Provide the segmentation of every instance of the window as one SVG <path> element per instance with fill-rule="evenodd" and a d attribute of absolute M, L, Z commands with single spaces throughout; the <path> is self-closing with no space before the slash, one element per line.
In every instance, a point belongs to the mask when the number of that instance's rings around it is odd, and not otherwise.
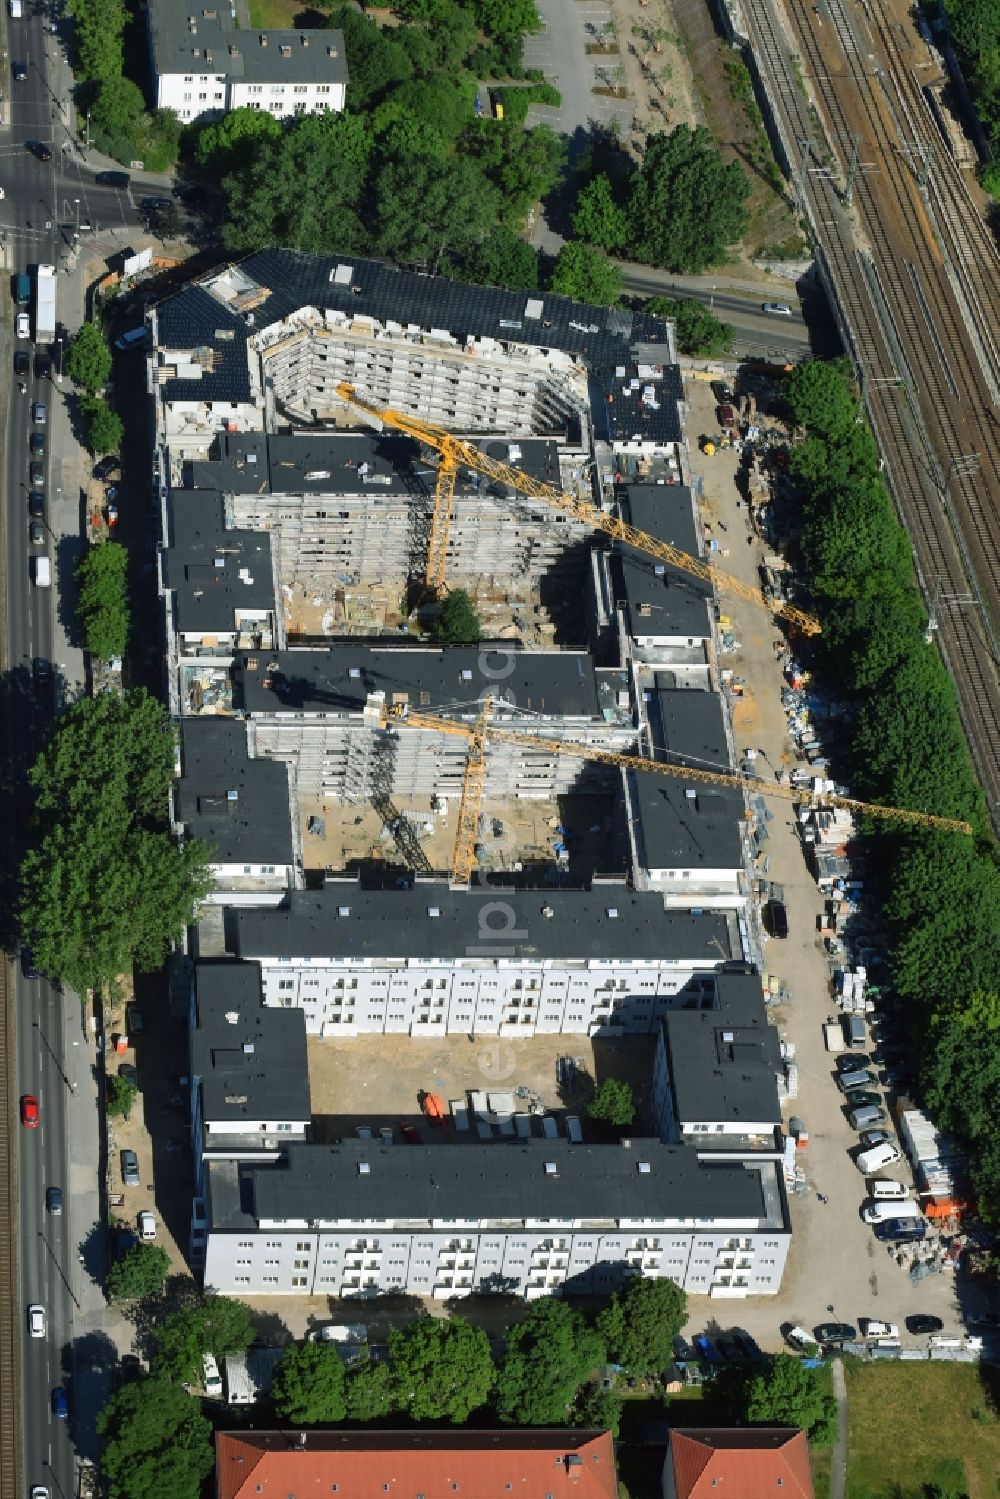
<path fill-rule="evenodd" d="M 293 1288 L 304 1289 L 307 1285 L 307 1278 L 304 1276 L 293 1276 L 292 1279 L 291 1284 Z"/>
<path fill-rule="evenodd" d="M 330 85 L 318 85 L 316 88 L 316 92 L 319 94 L 330 93 Z"/>
<path fill-rule="evenodd" d="M 234 1276 L 234 1284 L 249 1286 L 250 1282 L 250 1276 Z"/>
<path fill-rule="evenodd" d="M 278 991 L 286 991 L 293 990 L 295 986 L 295 982 L 294 979 L 283 979 L 278 981 Z"/>
<path fill-rule="evenodd" d="M 198 97 L 199 101 L 207 101 L 207 92 L 199 92 Z M 244 873 L 248 875 L 251 871 L 251 866 L 244 866 Z"/>
<path fill-rule="evenodd" d="M 309 1251 L 311 1247 L 311 1243 L 308 1241 L 297 1241 L 296 1246 L 296 1251 L 298 1252 Z"/>
<path fill-rule="evenodd" d="M 307 92 L 307 85 L 293 85 L 293 93 L 298 94 L 303 94 Z"/>

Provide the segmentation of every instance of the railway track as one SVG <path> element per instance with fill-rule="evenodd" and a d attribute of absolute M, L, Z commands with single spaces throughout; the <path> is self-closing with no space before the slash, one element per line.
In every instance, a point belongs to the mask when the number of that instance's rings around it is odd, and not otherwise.
<path fill-rule="evenodd" d="M 10 958 L 0 952 L 0 1002 L 2 1006 L 2 1060 L 0 1064 L 0 1149 L 3 1159 L 0 1193 L 0 1499 L 23 1499 L 25 1491 L 21 1482 L 21 1396 L 19 1320 L 17 1313 L 21 1305 L 17 1256 L 18 1148 L 15 1120 L 18 1116 L 16 1069 L 16 1040 L 13 1008 L 14 996 Z"/>
<path fill-rule="evenodd" d="M 986 379 L 975 352 L 918 186 L 925 159 L 900 133 L 888 95 L 882 96 L 878 65 L 841 0 L 824 0 L 823 11 L 840 44 L 836 63 L 829 63 L 814 28 L 813 7 L 804 0 L 788 0 L 795 33 L 775 9 L 777 0 L 761 0 L 746 9 L 746 20 L 765 87 L 793 167 L 847 342 L 859 367 L 866 402 L 901 516 L 910 530 L 924 594 L 938 593 L 938 643 L 958 687 L 964 727 L 995 821 L 1000 815 L 1000 700 L 993 619 L 1000 613 L 1000 430 L 984 393 Z M 954 198 L 959 205 L 948 258 L 956 265 L 959 256 L 985 316 L 991 316 L 999 292 L 990 284 L 989 253 L 979 243 L 971 201 L 951 173 L 941 170 L 940 218 Z M 833 175 L 846 179 L 848 152 L 858 135 L 866 165 L 874 153 L 877 176 L 862 172 L 855 181 L 856 214 L 873 253 L 869 266 Z M 791 64 L 792 49 L 800 54 L 812 99 Z M 854 118 L 843 108 L 839 91 L 846 86 L 854 102 Z M 914 115 L 917 99 L 904 82 L 906 108 Z"/>

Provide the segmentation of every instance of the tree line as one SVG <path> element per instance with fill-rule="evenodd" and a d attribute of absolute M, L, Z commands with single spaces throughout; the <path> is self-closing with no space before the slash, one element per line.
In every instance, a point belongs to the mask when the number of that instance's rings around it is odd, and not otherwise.
<path fill-rule="evenodd" d="M 949 0 L 947 11 L 948 26 L 979 117 L 992 149 L 992 160 L 981 168 L 980 177 L 984 187 L 996 198 L 1000 198 L 1000 0 Z"/>
<path fill-rule="evenodd" d="M 917 827 L 902 832 L 872 825 L 865 828 L 877 876 L 881 910 L 891 934 L 891 975 L 896 994 L 906 1008 L 928 1108 L 939 1126 L 954 1131 L 966 1145 L 979 1212 L 988 1220 L 1000 1220 L 1000 999 L 996 960 L 1000 947 L 1000 858 L 959 719 L 955 689 L 934 644 L 925 637 L 927 618 L 915 582 L 909 541 L 879 470 L 878 452 L 845 367 L 814 362 L 801 365 L 785 380 L 784 395 L 806 438 L 793 448 L 790 467 L 801 512 L 800 555 L 823 627 L 814 658 L 821 676 L 856 707 L 848 726 L 844 766 L 859 797 L 967 820 L 975 830 L 974 838 Z"/>

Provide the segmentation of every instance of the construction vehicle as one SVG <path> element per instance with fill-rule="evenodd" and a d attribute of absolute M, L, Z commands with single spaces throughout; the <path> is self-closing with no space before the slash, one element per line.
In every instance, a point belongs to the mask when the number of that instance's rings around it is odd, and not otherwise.
<path fill-rule="evenodd" d="M 795 786 L 760 781 L 753 776 L 724 770 L 708 770 L 521 732 L 489 724 L 493 698 L 482 698 L 474 725 L 413 710 L 406 704 L 387 705 L 382 691 L 369 694 L 364 717 L 370 727 L 383 730 L 398 726 L 417 728 L 465 738 L 469 745 L 451 873 L 452 885 L 468 886 L 473 870 L 480 812 L 486 773 L 486 749 L 490 742 L 507 743 L 550 755 L 567 756 L 638 772 L 664 775 L 694 783 L 734 788 L 817 808 L 841 807 L 882 820 L 929 827 L 972 835 L 972 827 L 966 822 L 932 814 L 874 804 L 833 793 L 810 794 Z"/>
<path fill-rule="evenodd" d="M 460 465 L 509 487 L 516 492 L 545 503 L 583 523 L 659 561 L 680 568 L 724 592 L 769 609 L 776 616 L 808 636 L 821 632 L 817 619 L 785 601 L 764 599 L 758 590 L 663 541 L 637 529 L 586 500 L 538 480 L 510 464 L 490 457 L 470 442 L 457 437 L 442 428 L 391 408 L 381 407 L 360 397 L 353 386 L 344 382 L 337 387 L 337 395 L 379 429 L 387 425 L 438 453 L 439 462 L 424 577 L 428 591 L 438 597 L 445 589 L 447 546 L 454 513 L 456 479 Z"/>

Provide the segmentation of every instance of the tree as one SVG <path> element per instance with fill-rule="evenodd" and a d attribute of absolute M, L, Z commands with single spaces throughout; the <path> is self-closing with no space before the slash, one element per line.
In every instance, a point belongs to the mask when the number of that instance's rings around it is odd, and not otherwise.
<path fill-rule="evenodd" d="M 677 126 L 670 134 L 653 133 L 648 137 L 642 162 L 634 177 L 627 212 L 630 234 L 628 246 L 633 258 L 677 272 L 696 272 L 723 261 L 731 245 L 741 237 L 749 221 L 746 203 L 751 189 L 748 178 L 739 163 L 726 163 L 705 127 Z"/>
<path fill-rule="evenodd" d="M 473 605 L 466 591 L 462 589 L 454 589 L 445 596 L 432 627 L 432 638 L 439 643 L 450 644 L 461 644 L 476 643 L 481 637 L 481 625 Z"/>
<path fill-rule="evenodd" d="M 116 142 L 127 142 L 137 130 L 144 113 L 145 103 L 142 93 L 138 86 L 129 79 L 120 75 L 107 77 L 101 84 L 91 106 L 91 119 L 93 127 Z"/>
<path fill-rule="evenodd" d="M 605 1389 L 595 1383 L 588 1383 L 579 1391 L 572 1414 L 573 1425 L 592 1429 L 609 1430 L 615 1439 L 619 1438 L 622 1409 L 622 1398 L 615 1389 Z"/>
<path fill-rule="evenodd" d="M 600 173 L 589 181 L 578 194 L 572 218 L 573 235 L 579 240 L 610 250 L 619 249 L 625 242 L 629 231 L 625 212 L 616 201 L 610 178 L 604 173 Z"/>
<path fill-rule="evenodd" d="M 80 400 L 80 409 L 87 425 L 87 440 L 90 451 L 94 456 L 119 451 L 122 442 L 124 431 L 123 423 L 117 413 L 101 398 L 87 395 Z"/>
<path fill-rule="evenodd" d="M 663 1371 L 673 1359 L 673 1342 L 686 1320 L 687 1304 L 685 1292 L 669 1278 L 648 1278 L 632 1276 L 622 1290 L 614 1294 L 608 1307 L 598 1315 L 597 1329 L 604 1341 L 610 1357 L 635 1376 Z"/>
<path fill-rule="evenodd" d="M 403 1328 L 390 1331 L 389 1338 L 395 1379 L 402 1407 L 414 1420 L 449 1421 L 454 1424 L 463 1424 L 472 1412 L 485 1405 L 496 1376 L 487 1334 L 458 1315 L 445 1320 L 425 1316 Z"/>
<path fill-rule="evenodd" d="M 485 237 L 497 222 L 500 206 L 497 194 L 471 161 L 460 157 L 444 160 L 437 156 L 424 154 L 405 161 L 390 161 L 376 176 L 377 240 L 381 253 L 400 261 L 420 261 L 434 269 L 444 251 L 462 253 Z"/>
<path fill-rule="evenodd" d="M 814 1446 L 830 1446 L 835 1439 L 837 1428 L 837 1407 L 834 1397 L 824 1391 L 818 1371 L 808 1367 L 798 1358 L 788 1354 L 778 1354 L 771 1359 L 765 1367 L 751 1377 L 747 1387 L 746 1420 L 752 1424 L 802 1427 Z"/>
<path fill-rule="evenodd" d="M 71 343 L 66 359 L 66 370 L 72 380 L 92 394 L 106 386 L 111 373 L 112 355 L 109 346 L 96 323 L 86 322 Z"/>
<path fill-rule="evenodd" d="M 500 225 L 495 232 L 469 253 L 458 273 L 462 280 L 514 290 L 537 291 L 539 286 L 538 254 L 533 247 L 508 228 Z M 455 274 L 455 267 L 449 267 L 447 274 Z"/>
<path fill-rule="evenodd" d="M 550 290 L 580 301 L 602 306 L 612 305 L 617 301 L 622 289 L 622 273 L 600 251 L 578 241 L 569 241 L 562 248 L 557 258 L 551 278 Z"/>
<path fill-rule="evenodd" d="M 633 1093 L 628 1083 L 616 1078 L 609 1077 L 602 1081 L 595 1090 L 587 1109 L 588 1117 L 618 1127 L 623 1127 L 632 1123 L 636 1113 Z"/>
<path fill-rule="evenodd" d="M 353 1422 L 366 1425 L 384 1418 L 400 1409 L 398 1386 L 393 1371 L 388 1364 L 365 1362 L 353 1370 L 347 1378 L 346 1401 L 347 1419 Z"/>
<path fill-rule="evenodd" d="M 837 444 L 845 439 L 849 430 L 857 421 L 860 406 L 848 383 L 848 369 L 842 361 L 807 360 L 798 365 L 786 376 L 782 386 L 782 395 L 789 406 L 796 424 L 823 438 L 829 443 Z"/>
<path fill-rule="evenodd" d="M 472 9 L 479 26 L 488 34 L 494 36 L 506 36 L 535 31 L 539 28 L 539 18 L 532 0 L 472 0 Z"/>
<path fill-rule="evenodd" d="M 123 1117 L 128 1118 L 138 1092 L 136 1084 L 120 1074 L 112 1074 L 107 1078 L 106 1091 L 106 1112 L 109 1117 Z"/>
<path fill-rule="evenodd" d="M 245 1352 L 253 1340 L 253 1329 L 250 1309 L 240 1300 L 209 1294 L 165 1318 L 156 1331 L 155 1365 L 159 1373 L 171 1380 L 195 1382 L 202 1378 L 202 1356 L 209 1351 L 219 1362 L 228 1354 Z"/>
<path fill-rule="evenodd" d="M 79 590 L 77 612 L 84 629 L 86 650 L 101 661 L 124 655 L 130 622 L 127 589 L 128 554 L 124 547 L 114 542 L 104 542 L 89 547 L 82 555 L 76 569 L 76 577 Z"/>
<path fill-rule="evenodd" d="M 110 1300 L 140 1300 L 161 1292 L 170 1269 L 169 1255 L 161 1246 L 141 1242 L 134 1245 L 109 1267 L 105 1284 Z"/>
<path fill-rule="evenodd" d="M 272 1386 L 272 1398 L 276 1412 L 285 1421 L 294 1426 L 336 1423 L 344 1420 L 346 1413 L 344 1364 L 335 1345 L 318 1341 L 293 1344 L 286 1349 L 275 1371 Z"/>
<path fill-rule="evenodd" d="M 204 846 L 197 840 L 179 841 L 166 830 L 167 797 L 173 778 L 174 738 L 164 708 L 140 688 L 125 693 L 82 699 L 60 716 L 28 776 L 36 792 L 31 842 L 21 866 L 19 915 L 22 929 L 42 972 L 62 979 L 80 993 L 103 986 L 134 965 L 147 972 L 159 967 L 191 918 L 195 904 L 212 888 Z"/>
<path fill-rule="evenodd" d="M 200 1499 L 201 1485 L 214 1466 L 211 1425 L 201 1414 L 199 1402 L 167 1379 L 153 1377 L 125 1385 L 115 1393 L 97 1417 L 97 1427 L 105 1442 L 99 1465 L 110 1486 L 110 1499 Z"/>
<path fill-rule="evenodd" d="M 526 1318 L 508 1333 L 506 1358 L 497 1376 L 494 1403 L 501 1422 L 523 1425 L 564 1425 L 578 1389 L 606 1358 L 600 1335 L 565 1301 L 550 1298 L 533 1302 Z"/>
<path fill-rule="evenodd" d="M 734 329 L 732 325 L 720 319 L 704 304 L 694 299 L 672 299 L 655 296 L 646 302 L 643 310 L 646 314 L 664 317 L 674 323 L 678 349 L 681 354 L 699 357 L 715 357 L 730 352 L 733 343 Z"/>
<path fill-rule="evenodd" d="M 227 112 L 221 120 L 195 124 L 197 132 L 194 148 L 195 160 L 199 167 L 216 173 L 233 169 L 250 161 L 264 142 L 275 142 L 282 136 L 281 122 L 269 113 L 246 106 Z"/>
<path fill-rule="evenodd" d="M 345 2 L 332 13 L 329 25 L 342 31 L 350 79 L 348 102 L 351 110 L 360 113 L 369 110 L 388 89 L 412 76 L 413 70 L 404 48 L 391 32 L 383 32 L 378 25 L 357 9 Z"/>
<path fill-rule="evenodd" d="M 547 126 L 541 125 L 529 130 L 512 120 L 475 119 L 469 123 L 459 144 L 500 193 L 503 218 L 511 228 L 518 229 L 533 204 L 548 194 L 558 181 L 565 167 L 567 152 L 566 140 Z"/>
<path fill-rule="evenodd" d="M 75 73 L 79 82 L 88 82 L 121 76 L 124 61 L 123 40 L 127 14 L 123 0 L 73 0 L 73 35 L 76 54 Z"/>

